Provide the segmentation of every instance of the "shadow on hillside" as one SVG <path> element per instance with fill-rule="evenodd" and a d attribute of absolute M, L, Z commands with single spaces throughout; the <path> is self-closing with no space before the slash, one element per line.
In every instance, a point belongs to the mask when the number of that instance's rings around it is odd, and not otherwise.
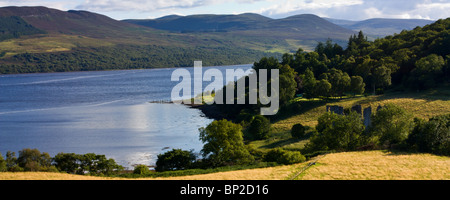
<path fill-rule="evenodd" d="M 401 98 L 405 98 L 418 99 L 427 101 L 444 100 L 450 100 L 450 86 L 447 84 L 437 88 L 419 91 L 415 90 L 395 90 L 387 91 L 386 94 L 382 95 L 375 96 L 374 98 L 369 99 L 365 99 L 357 103 L 364 103 L 364 101 L 378 101 L 392 99 Z"/>
<path fill-rule="evenodd" d="M 286 139 L 275 142 L 262 146 L 261 147 L 261 148 L 270 149 L 280 147 L 291 144 L 301 141 L 301 139 L 300 139 L 288 138 L 290 139 Z"/>
<path fill-rule="evenodd" d="M 422 154 L 424 153 L 418 152 L 408 151 L 402 150 L 390 149 L 385 156 L 392 156 L 407 155 L 418 154 Z"/>
<path fill-rule="evenodd" d="M 274 148 L 281 147 L 292 144 L 307 140 L 313 135 L 313 131 L 310 131 L 311 129 L 309 126 L 308 129 L 304 137 L 300 138 L 290 138 L 284 139 L 261 146 L 261 148 L 270 149 Z"/>
<path fill-rule="evenodd" d="M 303 101 L 292 103 L 287 106 L 280 108 L 279 112 L 275 115 L 270 117 L 271 123 L 275 123 L 282 120 L 287 119 L 293 116 L 299 115 L 307 112 L 318 107 L 320 107 L 332 102 L 336 102 L 339 100 L 332 100 L 324 101 L 326 100 L 321 100 L 319 101 Z"/>

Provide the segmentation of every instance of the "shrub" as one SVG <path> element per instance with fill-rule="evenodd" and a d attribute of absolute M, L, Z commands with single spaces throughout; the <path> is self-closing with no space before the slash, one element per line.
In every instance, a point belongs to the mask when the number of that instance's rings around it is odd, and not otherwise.
<path fill-rule="evenodd" d="M 264 157 L 264 161 L 269 162 L 276 162 L 280 164 L 291 164 L 303 162 L 307 159 L 299 152 L 289 151 L 284 150 L 280 148 L 275 148 L 266 153 L 266 155 Z"/>
<path fill-rule="evenodd" d="M 134 168 L 133 173 L 133 174 L 144 175 L 146 175 L 150 173 L 150 172 L 149 168 L 145 165 L 138 165 Z"/>
<path fill-rule="evenodd" d="M 270 131 L 270 125 L 271 127 L 270 120 L 265 117 L 261 115 L 256 115 L 253 119 L 248 129 L 248 133 L 249 133 L 251 138 L 256 140 L 265 139 L 267 138 Z"/>
<path fill-rule="evenodd" d="M 431 118 L 427 123 L 426 121 L 417 119 L 415 120 L 416 124 L 412 132 L 408 137 L 407 142 L 410 147 L 421 152 L 425 152 L 438 154 L 450 156 L 450 114 L 445 115 L 438 116 Z"/>
<path fill-rule="evenodd" d="M 301 124 L 300 123 L 298 124 L 293 125 L 292 129 L 291 130 L 291 134 L 293 138 L 299 139 L 304 137 L 305 135 L 306 128 Z"/>

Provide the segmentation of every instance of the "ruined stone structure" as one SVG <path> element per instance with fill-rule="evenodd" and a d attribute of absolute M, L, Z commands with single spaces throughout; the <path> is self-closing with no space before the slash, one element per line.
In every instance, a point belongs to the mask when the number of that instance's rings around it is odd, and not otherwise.
<path fill-rule="evenodd" d="M 371 107 L 367 107 L 366 109 L 365 107 L 363 114 L 364 124 L 366 127 L 366 129 L 370 126 L 371 122 L 372 109 Z"/>

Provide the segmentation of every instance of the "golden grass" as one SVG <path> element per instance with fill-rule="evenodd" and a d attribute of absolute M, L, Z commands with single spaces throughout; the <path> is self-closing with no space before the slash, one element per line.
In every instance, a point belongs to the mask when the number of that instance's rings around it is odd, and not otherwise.
<path fill-rule="evenodd" d="M 389 152 L 375 151 L 368 151 L 366 152 L 350 152 L 331 154 L 327 155 L 319 160 L 316 165 L 311 167 L 303 174 L 298 178 L 302 180 L 450 180 L 450 157 L 444 157 L 427 154 L 397 154 Z"/>
<path fill-rule="evenodd" d="M 305 165 L 305 163 L 298 164 L 265 168 L 252 169 L 232 171 L 226 172 L 222 172 L 207 174 L 196 175 L 176 177 L 152 178 L 137 178 L 133 179 L 119 178 L 99 177 L 93 176 L 75 175 L 62 173 L 40 172 L 4 172 L 0 173 L 0 180 L 274 180 L 285 179 L 294 172 Z"/>
<path fill-rule="evenodd" d="M 0 175 L 0 180 L 119 180 L 116 178 L 99 177 L 91 176 L 75 175 L 63 173 L 43 172 L 1 172 Z"/>
<path fill-rule="evenodd" d="M 398 154 L 390 152 L 380 151 L 367 151 L 365 152 L 350 152 L 329 154 L 322 157 L 311 167 L 299 175 L 296 179 L 305 180 L 450 180 L 450 157 L 446 157 L 427 154 Z M 0 180 L 284 180 L 291 179 L 301 171 L 308 163 L 307 162 L 298 164 L 274 167 L 242 170 L 196 175 L 178 177 L 156 178 L 145 178 L 131 179 L 73 175 L 61 173 L 35 172 L 4 172 L 0 173 Z"/>

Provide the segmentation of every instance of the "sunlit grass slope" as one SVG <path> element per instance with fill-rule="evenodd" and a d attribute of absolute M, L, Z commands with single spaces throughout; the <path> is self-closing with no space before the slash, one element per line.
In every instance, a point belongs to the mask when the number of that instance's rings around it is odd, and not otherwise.
<path fill-rule="evenodd" d="M 450 180 L 450 157 L 439 156 L 428 154 L 406 154 L 381 151 L 368 151 L 364 152 L 349 152 L 328 154 L 317 160 L 315 165 L 311 165 L 311 167 L 306 167 L 311 161 L 299 164 L 255 169 L 250 169 L 188 176 L 161 178 L 141 178 L 136 180 L 288 180 L 292 179 L 297 180 L 400 180 Z M 0 173 L 0 180 L 130 180 L 128 179 L 99 177 L 91 176 L 73 175 L 61 173 L 33 172 L 22 172 L 18 173 L 6 172 Z"/>

